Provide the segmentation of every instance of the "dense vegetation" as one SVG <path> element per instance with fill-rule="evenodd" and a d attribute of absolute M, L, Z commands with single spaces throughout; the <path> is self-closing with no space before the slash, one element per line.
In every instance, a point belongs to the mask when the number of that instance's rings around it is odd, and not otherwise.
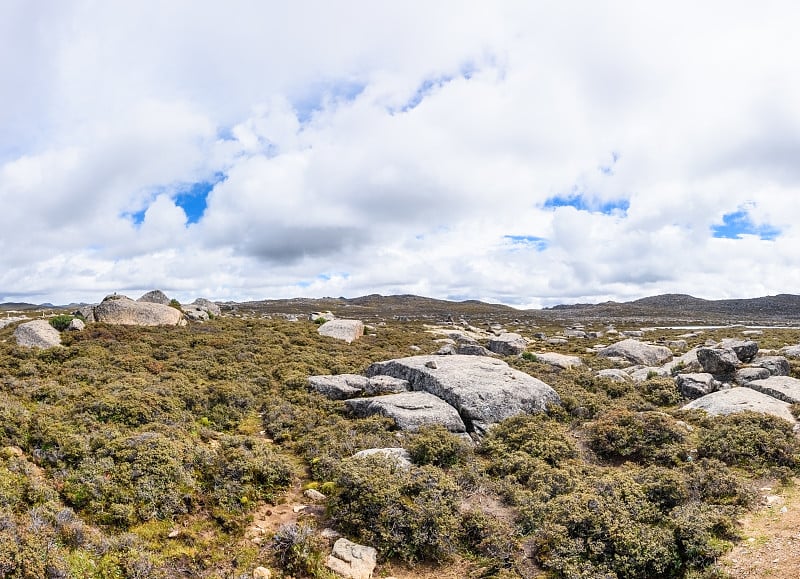
<path fill-rule="evenodd" d="M 503 422 L 475 448 L 438 427 L 400 434 L 386 418 L 354 419 L 341 404 L 307 391 L 306 378 L 311 374 L 363 372 L 372 361 L 410 355 L 411 344 L 432 352 L 439 347 L 421 324 L 390 322 L 351 345 L 318 336 L 315 323 L 223 317 L 182 328 L 154 328 L 89 325 L 84 331 L 63 333 L 65 347 L 44 351 L 17 348 L 7 327 L 0 334 L 0 577 L 246 577 L 256 565 L 267 565 L 293 575 L 326 576 L 322 561 L 326 544 L 318 532 L 322 523 L 379 549 L 379 560 L 446 562 L 458 557 L 473 576 L 533 577 L 541 570 L 557 577 L 653 577 L 718 576 L 714 562 L 736 536 L 736 516 L 753 501 L 753 481 L 762 476 L 788 480 L 800 467 L 800 446 L 790 427 L 777 420 L 749 414 L 720 419 L 678 410 L 682 402 L 670 379 L 654 377 L 636 388 L 595 377 L 590 369 L 557 370 L 529 356 L 506 361 L 554 386 L 564 402 L 543 416 L 519 416 Z M 292 485 L 317 488 L 329 496 L 324 522 L 312 518 L 281 528 L 272 540 L 257 544 L 244 537 L 246 527 L 259 504 L 279 502 Z M 406 470 L 383 458 L 351 459 L 359 449 L 390 446 L 408 448 L 415 466 Z M 578 352 L 596 369 L 611 363 L 585 352 L 590 340 L 577 340 L 560 349 Z M 797 336 L 782 335 L 771 340 L 796 343 Z"/>

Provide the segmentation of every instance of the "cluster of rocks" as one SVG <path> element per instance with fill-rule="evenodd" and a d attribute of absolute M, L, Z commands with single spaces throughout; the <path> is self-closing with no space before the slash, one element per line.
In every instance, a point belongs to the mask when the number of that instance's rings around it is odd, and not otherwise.
<path fill-rule="evenodd" d="M 316 391 L 330 398 L 344 400 L 348 408 L 357 416 L 383 415 L 393 419 L 400 429 L 415 430 L 423 425 L 440 424 L 455 433 L 473 433 L 480 437 L 494 424 L 517 414 L 543 412 L 549 404 L 560 404 L 560 397 L 549 385 L 527 374 L 512 368 L 500 359 L 454 354 L 449 356 L 429 355 L 414 356 L 374 363 L 367 369 L 366 376 L 348 374 L 333 376 L 310 376 L 309 385 Z"/>

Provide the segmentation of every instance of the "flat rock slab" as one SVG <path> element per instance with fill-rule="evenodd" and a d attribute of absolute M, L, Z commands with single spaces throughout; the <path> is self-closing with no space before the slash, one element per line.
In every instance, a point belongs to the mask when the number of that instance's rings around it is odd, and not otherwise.
<path fill-rule="evenodd" d="M 309 386 L 314 390 L 326 397 L 332 400 L 344 400 L 355 397 L 360 396 L 367 386 L 368 381 L 366 377 L 354 374 L 342 374 L 340 375 L 320 375 L 310 376 L 308 379 Z"/>
<path fill-rule="evenodd" d="M 61 345 L 61 337 L 59 332 L 46 320 L 39 319 L 21 324 L 14 330 L 14 338 L 19 346 L 31 348 L 47 349 Z"/>
<path fill-rule="evenodd" d="M 715 392 L 694 400 L 683 407 L 685 409 L 701 409 L 712 415 L 725 415 L 747 411 L 753 411 L 773 415 L 795 424 L 796 420 L 790 411 L 790 404 L 747 387 L 737 387 Z"/>
<path fill-rule="evenodd" d="M 386 375 L 407 380 L 413 390 L 427 392 L 440 398 L 456 408 L 469 432 L 484 434 L 491 425 L 518 414 L 544 412 L 549 404 L 560 404 L 560 397 L 549 385 L 525 373 L 512 368 L 501 360 L 484 357 L 461 355 L 442 356 L 428 355 L 410 357 L 374 363 L 367 370 L 367 376 Z"/>
<path fill-rule="evenodd" d="M 598 355 L 605 357 L 617 357 L 625 359 L 633 364 L 648 366 L 658 366 L 672 359 L 673 355 L 672 351 L 666 347 L 647 344 L 635 339 L 627 339 L 614 343 L 599 351 Z"/>
<path fill-rule="evenodd" d="M 737 371 L 734 379 L 737 384 L 741 385 L 745 385 L 749 382 L 768 378 L 772 375 L 768 369 L 759 367 L 745 367 Z"/>
<path fill-rule="evenodd" d="M 346 578 L 355 579 L 370 579 L 377 563 L 377 552 L 374 548 L 354 543 L 344 538 L 340 538 L 334 544 L 332 551 L 326 562 L 326 566 L 334 572 Z"/>
<path fill-rule="evenodd" d="M 787 346 L 781 349 L 780 352 L 782 355 L 791 358 L 800 358 L 800 345 L 794 345 L 790 346 Z"/>
<path fill-rule="evenodd" d="M 392 394 L 406 392 L 411 390 L 410 385 L 408 381 L 390 376 L 374 376 L 366 379 L 366 384 L 364 388 L 364 394 L 368 396 L 373 396 L 385 394 Z"/>
<path fill-rule="evenodd" d="M 364 335 L 364 324 L 359 320 L 335 319 L 326 322 L 318 328 L 318 333 L 323 336 L 329 337 L 345 341 L 349 344 Z"/>
<path fill-rule="evenodd" d="M 580 357 L 556 353 L 548 352 L 546 353 L 539 353 L 535 354 L 536 358 L 541 361 L 551 365 L 552 366 L 564 369 L 575 367 L 583 366 L 583 362 Z"/>
<path fill-rule="evenodd" d="M 366 417 L 376 415 L 385 416 L 394 420 L 399 429 L 414 431 L 424 425 L 440 424 L 452 432 L 461 433 L 466 431 L 465 425 L 456 409 L 443 400 L 432 394 L 417 391 L 382 396 L 350 399 L 345 402 L 346 406 L 358 417 Z"/>
<path fill-rule="evenodd" d="M 502 355 L 518 355 L 525 351 L 527 347 L 527 340 L 519 334 L 507 332 L 503 333 L 496 337 L 491 339 L 488 343 L 488 349 L 492 352 Z"/>
<path fill-rule="evenodd" d="M 800 402 L 800 380 L 787 376 L 771 376 L 771 377 L 759 380 L 755 380 L 747 383 L 746 387 L 751 388 L 757 391 L 791 404 Z"/>

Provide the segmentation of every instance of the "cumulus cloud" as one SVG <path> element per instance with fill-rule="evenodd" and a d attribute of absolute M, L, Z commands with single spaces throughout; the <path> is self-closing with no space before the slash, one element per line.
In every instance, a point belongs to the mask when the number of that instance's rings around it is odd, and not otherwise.
<path fill-rule="evenodd" d="M 112 291 L 140 292 L 157 286 L 180 298 L 255 299 L 273 297 L 414 293 L 454 299 L 476 298 L 523 306 L 633 298 L 664 292 L 684 292 L 711 299 L 796 291 L 797 197 L 800 180 L 797 163 L 800 90 L 795 59 L 800 50 L 792 25 L 800 15 L 794 3 L 775 1 L 757 7 L 675 2 L 658 7 L 626 3 L 408 3 L 396 6 L 367 2 L 234 3 L 184 2 L 5 4 L 0 11 L 0 71 L 16 88 L 0 95 L 0 202 L 0 298 L 58 302 L 95 300 Z"/>

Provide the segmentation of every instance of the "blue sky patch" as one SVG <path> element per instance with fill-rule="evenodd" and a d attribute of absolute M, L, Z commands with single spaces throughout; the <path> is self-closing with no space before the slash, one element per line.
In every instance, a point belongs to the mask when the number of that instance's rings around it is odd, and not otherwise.
<path fill-rule="evenodd" d="M 549 244 L 547 239 L 540 237 L 528 235 L 507 235 L 503 237 L 514 245 L 531 248 L 537 251 L 543 251 L 548 248 Z"/>
<path fill-rule="evenodd" d="M 570 195 L 561 195 L 548 198 L 545 202 L 542 208 L 549 209 L 554 209 L 560 207 L 572 207 L 581 211 L 597 212 L 608 215 L 618 214 L 620 213 L 625 214 L 631 205 L 628 199 L 619 199 L 602 202 L 588 199 L 582 194 L 572 194 Z"/>
<path fill-rule="evenodd" d="M 366 87 L 364 83 L 346 80 L 315 84 L 309 92 L 291 101 L 299 122 L 303 124 L 309 122 L 315 113 L 321 111 L 327 102 L 352 102 L 363 92 Z"/>
<path fill-rule="evenodd" d="M 227 178 L 222 172 L 216 172 L 212 179 L 191 184 L 186 187 L 181 187 L 179 193 L 174 197 L 175 204 L 183 209 L 187 216 L 187 224 L 193 224 L 199 222 L 205 212 L 207 205 L 207 199 L 208 195 L 215 186 Z"/>
<path fill-rule="evenodd" d="M 779 229 L 767 224 L 758 225 L 754 224 L 748 212 L 744 210 L 737 211 L 723 215 L 722 224 L 713 225 L 711 229 L 714 238 L 740 239 L 742 235 L 756 235 L 763 240 L 775 240 L 781 233 Z"/>

